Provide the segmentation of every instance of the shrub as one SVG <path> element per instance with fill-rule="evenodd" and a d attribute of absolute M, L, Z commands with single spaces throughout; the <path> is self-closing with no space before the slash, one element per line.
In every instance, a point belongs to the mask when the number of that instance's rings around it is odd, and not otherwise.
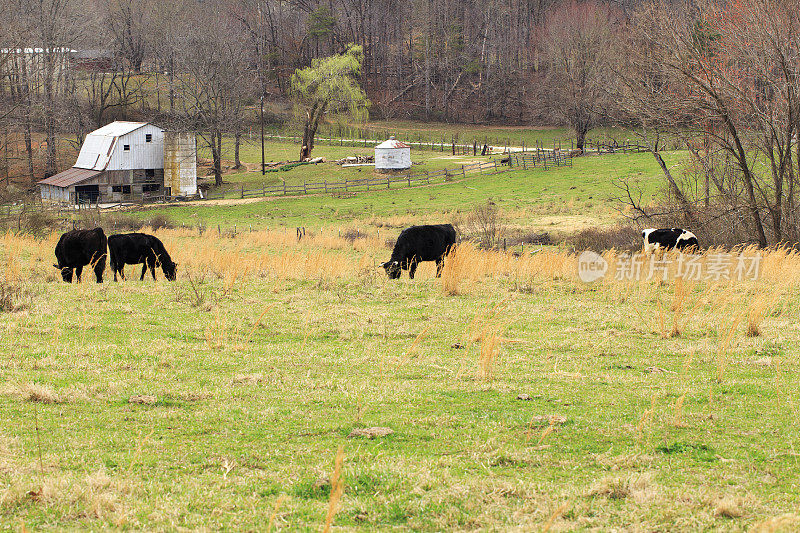
<path fill-rule="evenodd" d="M 607 228 L 592 228 L 586 229 L 569 236 L 565 239 L 565 243 L 579 251 L 588 250 L 594 251 L 599 253 L 605 250 L 614 249 L 620 251 L 634 251 L 642 249 L 642 243 L 641 230 L 632 226 L 615 226 Z"/>

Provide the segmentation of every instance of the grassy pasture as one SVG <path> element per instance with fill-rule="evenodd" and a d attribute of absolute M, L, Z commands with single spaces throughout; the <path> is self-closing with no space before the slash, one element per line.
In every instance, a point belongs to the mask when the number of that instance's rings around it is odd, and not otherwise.
<path fill-rule="evenodd" d="M 336 449 L 343 445 L 342 492 L 332 524 L 340 529 L 532 529 L 741 530 L 761 524 L 767 530 L 796 530 L 798 409 L 798 297 L 800 257 L 777 250 L 764 257 L 760 280 L 741 282 L 604 282 L 590 286 L 577 280 L 574 255 L 545 250 L 521 257 L 463 247 L 439 281 L 426 263 L 414 281 L 391 282 L 373 266 L 388 256 L 384 234 L 346 240 L 338 236 L 343 227 L 331 225 L 298 243 L 293 233 L 278 229 L 230 236 L 184 230 L 157 231 L 179 265 L 178 281 L 138 282 L 128 266 L 129 281 L 66 285 L 50 265 L 57 234 L 41 240 L 7 234 L 0 237 L 3 301 L 0 326 L 0 529 L 254 529 L 319 530 L 326 521 Z M 349 436 L 353 428 L 390 427 L 395 433 L 374 440 Z M 612 273 L 619 258 L 606 253 Z"/>
<path fill-rule="evenodd" d="M 602 224 L 610 224 L 620 217 L 613 200 L 620 192 L 611 184 L 614 178 L 627 178 L 644 191 L 646 200 L 656 198 L 664 178 L 659 178 L 660 170 L 650 154 L 616 154 L 576 158 L 572 168 L 522 170 L 496 175 L 473 175 L 464 180 L 417 188 L 360 192 L 350 198 L 333 198 L 329 194 L 292 198 L 269 198 L 265 201 L 227 202 L 201 202 L 148 209 L 133 216 L 147 217 L 160 212 L 180 224 L 246 228 L 250 227 L 303 226 L 319 228 L 332 224 L 383 225 L 388 218 L 398 223 L 449 220 L 456 213 L 463 213 L 490 199 L 503 210 L 508 223 L 540 231 L 566 232 Z M 333 174 L 335 165 L 309 165 L 271 175 L 302 181 L 320 179 L 319 171 L 333 179 L 342 179 L 342 174 Z M 678 152 L 665 155 L 676 174 L 681 171 L 684 154 Z"/>
<path fill-rule="evenodd" d="M 374 155 L 374 148 L 329 146 L 323 145 L 316 147 L 312 153 L 312 157 L 324 157 L 328 162 L 317 164 L 300 166 L 288 171 L 268 172 L 263 176 L 260 171 L 261 153 L 260 141 L 255 138 L 243 140 L 240 149 L 240 158 L 247 168 L 240 171 L 233 169 L 233 161 L 229 161 L 233 153 L 233 139 L 226 138 L 223 144 L 226 166 L 230 168 L 224 176 L 224 184 L 221 189 L 235 195 L 243 184 L 246 188 L 257 188 L 263 185 L 270 186 L 281 184 L 285 180 L 287 184 L 300 184 L 304 181 L 319 182 L 326 180 L 331 182 L 362 178 L 374 173 L 374 167 L 342 167 L 332 162 L 349 156 Z M 490 157 L 454 156 L 449 152 L 436 152 L 416 150 L 412 154 L 413 166 L 411 172 L 436 171 L 444 168 L 453 169 L 463 164 L 477 161 L 486 161 Z M 293 161 L 298 159 L 299 145 L 284 141 L 278 142 L 268 140 L 265 144 L 265 159 L 266 163 Z M 202 145 L 198 145 L 199 157 L 210 161 L 210 151 Z M 213 180 L 210 167 L 204 167 L 198 177 Z"/>

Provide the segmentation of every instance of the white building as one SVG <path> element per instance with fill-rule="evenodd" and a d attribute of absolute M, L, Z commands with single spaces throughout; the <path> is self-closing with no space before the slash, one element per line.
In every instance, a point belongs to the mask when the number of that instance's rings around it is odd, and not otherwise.
<path fill-rule="evenodd" d="M 375 168 L 379 171 L 384 170 L 384 171 L 409 169 L 412 165 L 411 160 L 410 146 L 400 141 L 396 140 L 392 135 L 390 139 L 380 144 L 375 147 Z"/>
<path fill-rule="evenodd" d="M 171 133 L 149 123 L 117 121 L 92 132 L 86 137 L 76 162 L 72 168 L 39 182 L 42 199 L 72 203 L 81 202 L 112 202 L 138 199 L 147 194 L 172 196 L 196 194 L 196 147 L 193 142 L 190 149 L 186 149 L 186 134 Z M 180 157 L 165 164 L 165 138 L 178 137 L 182 139 Z M 165 166 L 171 170 L 165 173 Z"/>

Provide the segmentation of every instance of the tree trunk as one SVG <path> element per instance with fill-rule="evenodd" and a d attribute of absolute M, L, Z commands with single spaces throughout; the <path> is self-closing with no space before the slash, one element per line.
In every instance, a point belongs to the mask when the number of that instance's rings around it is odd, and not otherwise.
<path fill-rule="evenodd" d="M 743 174 L 745 187 L 749 204 L 749 208 L 758 239 L 759 247 L 767 247 L 767 241 L 759 211 L 753 183 L 754 181 L 747 159 L 747 155 L 739 137 L 736 129 L 727 115 L 723 115 L 723 119 L 727 127 L 733 138 L 735 149 L 734 157 L 735 157 Z"/>
<path fill-rule="evenodd" d="M 220 131 L 213 131 L 211 138 L 212 157 L 214 178 L 216 187 L 220 187 L 223 183 L 221 165 L 221 140 L 222 136 Z"/>
<path fill-rule="evenodd" d="M 234 155 L 235 163 L 234 168 L 239 169 L 241 168 L 240 153 L 241 136 L 241 132 L 237 131 L 235 135 L 235 144 Z"/>
<path fill-rule="evenodd" d="M 314 103 L 311 109 L 307 112 L 302 143 L 300 153 L 300 161 L 304 161 L 305 159 L 309 158 L 314 146 L 314 141 L 319 122 L 324 111 L 324 106 L 318 103 Z"/>
<path fill-rule="evenodd" d="M 585 140 L 589 129 L 581 125 L 576 128 L 576 148 L 582 153 L 584 152 Z"/>

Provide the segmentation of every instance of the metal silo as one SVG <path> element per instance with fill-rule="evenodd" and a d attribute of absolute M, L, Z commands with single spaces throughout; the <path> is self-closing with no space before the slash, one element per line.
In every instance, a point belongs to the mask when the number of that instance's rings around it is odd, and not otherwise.
<path fill-rule="evenodd" d="M 165 132 L 164 137 L 164 186 L 170 189 L 171 196 L 185 196 L 197 194 L 197 155 L 195 134 L 187 132 Z"/>
<path fill-rule="evenodd" d="M 400 141 L 396 140 L 392 135 L 390 139 L 380 144 L 375 147 L 375 168 L 379 171 L 400 170 L 409 169 L 411 166 L 410 146 Z"/>

